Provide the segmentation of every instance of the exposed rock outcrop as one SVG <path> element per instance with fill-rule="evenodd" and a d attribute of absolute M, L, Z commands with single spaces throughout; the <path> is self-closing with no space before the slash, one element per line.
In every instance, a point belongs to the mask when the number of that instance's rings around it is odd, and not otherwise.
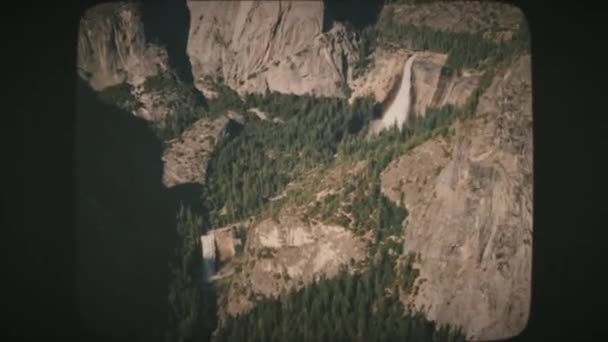
<path fill-rule="evenodd" d="M 418 116 L 425 116 L 427 106 L 439 107 L 449 105 L 462 106 L 479 84 L 480 72 L 472 70 L 466 70 L 460 73 L 449 72 L 444 68 L 448 55 L 426 51 L 418 51 L 412 66 L 412 110 Z M 415 52 L 402 49 L 392 51 L 379 48 L 373 54 L 373 63 L 367 71 L 350 83 L 352 94 L 349 100 L 352 103 L 356 97 L 372 96 L 380 103 L 386 103 L 391 93 L 395 92 L 394 87 L 399 86 L 396 82 L 401 76 L 403 63 Z"/>
<path fill-rule="evenodd" d="M 330 277 L 336 275 L 341 265 L 349 265 L 354 262 L 361 260 L 365 257 L 366 249 L 364 241 L 354 236 L 352 232 L 342 227 L 315 223 L 307 223 L 292 215 L 286 213 L 279 215 L 276 219 L 266 219 L 253 226 L 248 235 L 251 240 L 247 242 L 243 269 L 232 281 L 227 294 L 226 312 L 231 316 L 250 308 L 252 304 L 250 296 L 273 296 L 308 284 L 322 276 Z"/>
<path fill-rule="evenodd" d="M 504 338 L 518 334 L 526 325 L 529 312 L 531 284 L 532 204 L 532 132 L 530 56 L 525 56 L 512 65 L 504 75 L 498 75 L 480 100 L 476 116 L 468 121 L 452 124 L 448 137 L 427 141 L 391 164 L 382 174 L 382 191 L 398 204 L 402 191 L 409 216 L 404 225 L 404 252 L 418 255 L 419 276 L 416 282 L 418 292 L 402 299 L 417 308 L 425 311 L 429 318 L 442 323 L 462 325 L 470 338 L 488 340 Z"/>
<path fill-rule="evenodd" d="M 478 85 L 481 74 L 477 71 L 471 70 L 465 70 L 464 72 L 451 70 L 444 67 L 447 59 L 447 55 L 426 52 L 422 54 L 424 57 L 418 58 L 413 67 L 413 81 L 415 92 L 414 112 L 419 116 L 424 116 L 426 112 L 426 108 L 430 106 L 435 107 L 441 107 L 447 105 L 451 105 L 459 107 L 464 105 L 469 97 L 474 92 Z"/>
<path fill-rule="evenodd" d="M 123 108 L 146 120 L 157 122 L 170 113 L 186 110 L 191 111 L 201 103 L 200 94 L 192 87 L 184 83 L 169 65 L 169 56 L 165 48 L 147 41 L 142 15 L 143 9 L 141 4 L 117 2 L 97 5 L 84 13 L 81 19 L 78 40 L 78 71 L 81 78 L 85 80 L 97 91 L 102 91 L 114 86 L 128 84 L 120 91 L 128 91 L 138 104 L 137 108 Z"/>
<path fill-rule="evenodd" d="M 205 179 L 207 163 L 214 146 L 221 138 L 224 130 L 230 119 L 226 115 L 213 120 L 205 119 L 201 119 L 194 123 L 191 128 L 185 131 L 179 140 L 174 141 L 164 150 L 162 158 L 164 164 L 163 183 L 168 187 L 186 183 L 198 183 L 203 184 Z"/>
<path fill-rule="evenodd" d="M 354 102 L 354 99 L 361 97 L 370 96 L 374 97 L 377 102 L 381 103 L 386 100 L 391 90 L 396 84 L 396 82 L 403 70 L 403 65 L 411 53 L 404 50 L 389 51 L 382 48 L 377 48 L 374 52 L 372 58 L 372 63 L 362 75 L 352 80 L 349 85 L 352 91 L 349 100 L 350 103 Z"/>
<path fill-rule="evenodd" d="M 530 57 L 524 57 L 497 77 L 481 99 L 474 118 L 451 125 L 448 136 L 427 141 L 392 163 L 382 174 L 382 191 L 398 204 L 402 193 L 409 215 L 404 225 L 404 250 L 418 255 L 415 265 L 421 272 L 415 284 L 418 290 L 401 298 L 404 302 L 425 312 L 430 320 L 463 326 L 471 339 L 497 339 L 517 334 L 526 324 L 530 300 L 532 209 L 532 123 L 530 85 Z M 195 88 L 207 96 L 214 95 L 214 83 L 223 83 L 242 94 L 272 92 L 341 97 L 346 83 L 351 87 L 353 98 L 372 95 L 379 103 L 385 103 L 400 79 L 404 63 L 415 51 L 375 49 L 371 65 L 354 78 L 351 66 L 358 57 L 355 35 L 338 22 L 327 27 L 323 2 L 303 1 L 278 2 L 260 1 L 189 1 L 190 25 L 187 49 Z M 340 266 L 366 258 L 365 242 L 340 226 L 304 222 L 298 213 L 280 212 L 276 219 L 266 219 L 249 226 L 247 246 L 241 254 L 232 228 L 215 230 L 213 239 L 220 261 L 232 260 L 219 270 L 219 284 L 226 287 L 221 311 L 232 315 L 250 308 L 256 296 L 271 296 L 309 284 L 318 276 L 335 276 Z M 78 43 L 78 74 L 97 90 L 128 82 L 130 91 L 141 105 L 133 114 L 157 122 L 168 114 L 200 109 L 195 89 L 176 78 L 169 65 L 166 49 L 146 41 L 139 4 L 114 3 L 96 6 L 83 15 Z M 473 70 L 447 71 L 445 54 L 417 50 L 411 70 L 413 112 L 423 117 L 428 106 L 463 105 L 479 84 L 480 73 Z M 237 113 L 229 113 L 216 119 L 200 119 L 164 150 L 162 157 L 164 164 L 163 182 L 166 187 L 204 182 L 207 163 L 213 148 L 230 121 L 243 122 Z M 506 5 L 508 12 L 499 22 L 491 19 L 495 6 L 437 4 L 417 6 L 395 6 L 396 20 L 441 30 L 448 29 L 457 32 L 480 32 L 493 37 L 507 37 L 522 17 L 518 9 Z M 263 112 L 252 110 L 262 120 L 267 119 Z M 318 196 L 329 194 L 331 189 L 322 189 Z M 469 9 L 482 12 L 471 15 L 464 13 Z"/>
<path fill-rule="evenodd" d="M 242 251 L 246 242 L 246 235 L 251 223 L 251 220 L 242 220 L 244 221 L 237 222 L 221 227 L 213 229 L 217 251 L 218 260 L 221 264 L 225 264 L 237 256 L 237 251 Z M 243 230 L 244 236 L 239 236 L 239 230 Z"/>
<path fill-rule="evenodd" d="M 84 13 L 81 19 L 78 40 L 78 54 L 77 63 L 79 75 L 84 79 L 96 90 L 126 82 L 133 85 L 142 84 L 145 78 L 166 70 L 168 65 L 168 58 L 167 53 L 163 48 L 146 41 L 141 15 L 140 5 L 135 3 L 118 3 L 99 4 Z"/>
<path fill-rule="evenodd" d="M 219 261 L 224 262 L 233 258 L 236 254 L 236 245 L 242 243 L 240 240 L 234 238 L 234 230 L 230 228 L 226 229 L 220 229 L 214 230 L 215 241 L 217 246 Z"/>
<path fill-rule="evenodd" d="M 188 48 L 195 84 L 200 90 L 207 91 L 212 82 L 222 81 L 240 93 L 272 91 L 302 95 L 307 93 L 326 96 L 342 96 L 342 86 L 349 76 L 348 64 L 354 61 L 356 44 L 353 36 L 342 25 L 336 25 L 327 32 L 322 32 L 324 16 L 323 2 L 303 1 L 280 2 L 252 1 L 226 2 L 222 1 L 189 1 L 188 5 L 191 16 L 191 27 Z"/>

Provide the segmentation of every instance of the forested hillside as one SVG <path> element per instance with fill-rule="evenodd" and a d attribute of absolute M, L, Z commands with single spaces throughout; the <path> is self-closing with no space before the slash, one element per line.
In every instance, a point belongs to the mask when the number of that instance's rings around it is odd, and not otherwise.
<path fill-rule="evenodd" d="M 247 66 L 261 63 L 248 45 L 242 61 L 227 50 L 214 55 L 199 46 L 231 45 L 221 37 L 244 38 L 224 27 L 216 28 L 209 19 L 194 18 L 189 38 L 181 41 L 203 61 L 222 62 L 217 70 L 208 71 L 202 61 L 197 71 L 164 69 L 135 84 L 130 78 L 94 92 L 88 89 L 81 110 L 90 112 L 89 103 L 142 117 L 133 124 L 148 143 L 154 140 L 154 178 L 159 172 L 161 163 L 169 164 L 162 151 L 171 151 L 173 183 L 153 193 L 169 205 L 148 218 L 133 204 L 135 230 L 144 236 L 143 224 L 175 232 L 156 232 L 155 247 L 161 236 L 167 236 L 162 262 L 155 265 L 163 270 L 167 325 L 165 341 L 274 341 L 295 340 L 318 341 L 465 341 L 468 327 L 439 323 L 411 304 L 429 275 L 421 276 L 423 256 L 404 247 L 411 217 L 421 218 L 407 202 L 408 196 L 427 186 L 427 176 L 438 177 L 443 170 L 439 166 L 414 179 L 391 179 L 392 187 L 387 192 L 382 175 L 401 158 L 434 141 L 449 146 L 423 158 L 478 160 L 491 153 L 473 157 L 449 155 L 463 139 L 457 128 L 475 121 L 478 127 L 480 102 L 496 113 L 498 106 L 489 105 L 488 97 L 512 98 L 499 86 L 519 58 L 529 53 L 529 36 L 524 18 L 505 31 L 495 19 L 472 20 L 460 12 L 465 23 L 451 31 L 433 19 L 435 7 L 419 10 L 426 25 L 420 25 L 408 6 L 436 4 L 428 0 L 391 0 L 380 6 L 370 3 L 360 8 L 333 4 L 323 7 L 322 27 L 313 42 L 302 42 L 301 51 L 272 62 L 302 72 L 288 76 L 313 74 L 341 80 L 326 88 L 342 90 L 347 97 L 316 95 L 311 91 L 297 95 L 270 90 L 276 69 L 250 88 L 236 87 Z M 312 226 L 352 235 L 361 259 L 343 263 L 336 277 L 317 277 L 328 263 L 324 259 L 339 259 L 335 254 L 312 253 L 277 253 L 278 249 L 303 250 L 318 242 L 304 233 Z M 398 87 L 405 59 L 420 55 L 418 64 L 411 64 L 410 99 L 425 95 L 424 114 L 416 113 L 410 104 L 406 124 L 371 135 L 369 128 L 391 105 L 390 96 Z M 256 19 L 272 32 L 268 45 L 286 39 L 282 20 L 289 20 L 286 30 L 297 26 L 290 6 L 277 8 L 276 18 L 256 6 L 233 6 L 225 12 L 210 5 L 190 4 L 192 9 L 239 14 L 237 22 L 244 27 Z M 211 284 L 203 282 L 200 234 L 209 234 L 219 247 L 220 243 L 213 231 L 222 231 L 222 247 L 229 257 L 217 255 L 218 275 Z M 254 291 L 245 278 L 262 259 L 275 271 L 281 290 Z M 294 255 L 313 260 L 312 280 L 304 278 L 287 287 L 289 277 L 284 261 Z M 82 185 L 81 199 L 91 202 L 83 207 L 94 213 L 95 201 L 111 201 L 104 205 L 113 209 L 111 190 Z M 104 163 L 94 158 L 100 170 L 84 168 L 85 176 L 98 175 L 116 186 L 117 163 Z M 376 65 L 400 66 L 379 75 L 393 83 L 387 86 L 364 77 Z M 134 166 L 138 172 L 121 181 L 139 186 L 138 175 L 146 175 L 149 184 L 159 188 L 147 169 Z M 222 304 L 242 300 L 249 303 L 232 316 Z M 296 59 L 313 51 L 323 57 L 318 61 L 301 63 Z M 381 100 L 372 92 L 356 92 L 354 79 L 383 95 Z M 259 236 L 259 224 L 275 219 L 266 236 Z M 296 89 L 326 89 L 322 79 Z M 524 124 L 513 119 L 497 116 L 501 126 Z M 85 221 L 89 224 L 105 214 L 102 207 Z M 397 175 L 420 166 L 412 163 L 392 172 Z M 441 182 L 453 184 L 460 175 L 449 174 Z M 456 102 L 446 100 L 448 94 L 467 94 Z M 456 245 L 447 251 L 432 251 L 459 257 Z M 274 83 L 287 90 L 296 79 Z M 283 53 L 280 47 L 269 47 L 265 53 Z M 318 4 L 301 13 L 320 13 Z M 120 140 L 129 150 L 141 146 Z M 295 218 L 279 223 L 278 214 Z M 235 76 L 226 82 L 219 73 Z M 111 134 L 109 126 L 104 123 L 103 134 Z M 492 172 L 480 171 L 481 176 L 491 178 Z M 481 236 L 471 234 L 469 240 L 483 240 Z M 120 150 L 115 141 L 108 151 Z M 179 172 L 194 169 L 186 178 Z M 438 195 L 431 189 L 429 202 Z M 262 33 L 250 39 L 267 39 Z M 148 192 L 138 190 L 137 200 Z M 468 198 L 462 206 L 474 206 Z M 157 305 L 164 303 L 155 292 Z M 149 223 L 162 212 L 162 219 Z M 446 13 L 458 7 L 445 6 Z M 96 112 L 94 119 L 105 123 Z M 92 122 L 83 121 L 89 131 Z M 498 175 L 486 183 L 498 182 Z M 204 72 L 219 74 L 209 78 Z M 104 235 L 102 227 L 95 234 Z"/>

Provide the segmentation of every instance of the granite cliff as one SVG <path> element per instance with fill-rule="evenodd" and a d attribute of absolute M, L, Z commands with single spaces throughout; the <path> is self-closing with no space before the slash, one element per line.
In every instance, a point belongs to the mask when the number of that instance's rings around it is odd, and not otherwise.
<path fill-rule="evenodd" d="M 472 339 L 499 339 L 514 335 L 525 327 L 529 311 L 531 283 L 532 227 L 532 120 L 530 57 L 526 55 L 498 75 L 481 98 L 476 114 L 471 120 L 453 124 L 447 137 L 429 140 L 393 162 L 382 174 L 382 190 L 397 203 L 402 192 L 410 215 L 404 224 L 404 252 L 417 254 L 416 266 L 420 272 L 417 282 L 418 292 L 412 296 L 404 296 L 403 300 L 425 311 L 431 319 L 463 325 Z"/>
<path fill-rule="evenodd" d="M 413 291 L 398 293 L 400 301 L 441 324 L 459 325 L 471 339 L 495 339 L 513 336 L 525 328 L 530 306 L 532 226 L 532 151 L 531 62 L 529 50 L 491 66 L 483 63 L 454 67 L 447 52 L 408 42 L 376 44 L 364 54 L 362 31 L 347 20 L 334 17 L 323 1 L 188 1 L 183 3 L 187 25 L 182 52 L 189 63 L 186 69 L 175 64 L 175 52 L 146 18 L 144 5 L 120 2 L 96 6 L 83 14 L 78 39 L 78 75 L 98 93 L 121 99 L 115 105 L 161 129 L 172 119 L 186 127 L 164 143 L 160 158 L 163 164 L 162 184 L 168 189 L 196 184 L 195 197 L 203 197 L 198 188 L 208 182 L 208 161 L 226 139 L 228 127 L 276 123 L 273 129 L 285 128 L 290 119 L 249 106 L 221 108 L 220 113 L 209 114 L 209 103 L 226 101 L 221 97 L 227 87 L 244 102 L 247 94 L 275 93 L 334 98 L 333 109 L 370 98 L 385 113 L 404 83 L 410 95 L 400 113 L 422 119 L 442 108 L 473 108 L 472 113 L 449 121 L 442 135 L 433 130 L 414 137 L 419 140 L 383 165 L 379 178 L 381 193 L 408 213 L 399 233 L 387 239 L 404 247 L 398 266 L 402 267 L 407 256 L 415 255 L 416 278 Z M 357 266 L 377 257 L 370 247 L 375 227 L 362 227 L 368 231 L 357 235 L 352 228 L 355 215 L 344 208 L 348 204 L 323 200 L 346 192 L 354 179 L 374 182 L 373 177 L 364 179 L 369 159 L 352 164 L 338 147 L 328 167 L 293 168 L 294 179 L 278 193 L 264 199 L 266 206 L 256 214 L 219 227 L 205 227 L 215 231 L 205 242 L 217 248 L 218 272 L 213 284 L 218 290 L 220 320 L 249 311 L 261 297 L 280 295 L 312 284 L 320 277 L 334 277 L 344 265 L 352 272 L 363 270 Z M 435 36 L 451 34 L 477 34 L 487 41 L 507 41 L 517 30 L 523 14 L 514 7 L 493 3 L 452 2 L 417 5 L 386 4 L 378 19 L 397 23 L 431 30 Z M 334 203 L 342 221 L 307 217 L 311 206 Z M 273 151 L 263 151 L 269 166 L 283 165 Z M 414 56 L 406 71 L 409 82 L 403 82 L 405 62 Z M 332 135 L 319 133 L 318 140 Z M 377 25 L 378 32 L 389 26 Z M 368 128 L 364 123 L 352 126 Z"/>

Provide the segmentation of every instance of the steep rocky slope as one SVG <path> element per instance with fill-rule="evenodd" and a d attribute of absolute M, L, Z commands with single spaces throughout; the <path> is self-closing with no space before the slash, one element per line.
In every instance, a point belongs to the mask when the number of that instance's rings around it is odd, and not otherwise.
<path fill-rule="evenodd" d="M 140 5 L 132 3 L 118 3 L 101 4 L 93 7 L 84 13 L 81 19 L 78 40 L 78 55 L 77 64 L 79 75 L 88 82 L 94 89 L 98 90 L 125 82 L 134 85 L 142 84 L 147 77 L 152 76 L 167 69 L 168 56 L 166 51 L 161 47 L 146 41 Z"/>
<path fill-rule="evenodd" d="M 464 326 L 470 338 L 489 339 L 505 338 L 519 333 L 526 325 L 530 303 L 532 222 L 532 133 L 530 59 L 528 55 L 520 59 L 503 74 L 499 74 L 480 100 L 476 116 L 471 120 L 451 125 L 449 136 L 428 141 L 392 163 L 382 174 L 382 191 L 398 203 L 402 192 L 410 215 L 404 224 L 404 250 L 418 255 L 417 266 L 421 273 L 416 282 L 418 293 L 402 299 L 425 311 L 430 319 Z"/>
<path fill-rule="evenodd" d="M 321 173 L 313 171 L 290 184 L 284 192 L 275 197 L 274 201 L 279 206 L 246 221 L 233 224 L 232 227 L 243 227 L 247 232 L 246 242 L 240 254 L 224 253 L 226 264 L 220 271 L 221 304 L 220 315 L 222 319 L 245 312 L 254 306 L 256 300 L 265 296 L 273 297 L 309 285 L 320 277 L 331 277 L 336 275 L 341 267 L 345 266 L 352 271 L 367 255 L 367 237 L 357 236 L 351 229 L 336 223 L 330 223 L 307 216 L 306 213 L 309 208 L 344 186 L 343 182 L 365 170 L 365 162 L 354 165 L 346 164 L 331 168 Z M 215 241 L 227 251 L 241 242 L 226 234 L 231 227 L 222 227 Z"/>
<path fill-rule="evenodd" d="M 353 75 L 353 66 L 358 60 L 359 38 L 339 22 L 332 22 L 327 18 L 323 2 L 305 1 L 277 2 L 253 1 L 189 1 L 190 27 L 187 42 L 187 53 L 190 59 L 195 86 L 207 97 L 214 97 L 215 83 L 223 83 L 243 94 L 249 92 L 262 93 L 267 90 L 301 95 L 306 94 L 342 97 L 347 83 L 352 90 L 351 99 L 372 94 L 380 102 L 385 101 L 403 62 L 414 51 L 377 48 L 371 58 L 373 64 L 358 76 Z M 141 19 L 141 8 L 136 4 L 114 3 L 94 7 L 83 16 L 79 38 L 78 64 L 81 76 L 98 89 L 126 82 L 136 86 L 141 85 L 146 78 L 170 69 L 166 50 L 146 40 Z M 427 4 L 420 6 L 396 5 L 388 6 L 400 23 L 410 23 L 441 30 L 447 29 L 437 18 L 461 18 L 452 32 L 505 32 L 512 33 L 522 15 L 517 9 L 507 6 L 507 16 L 493 19 L 492 13 L 503 10 L 502 5 L 488 4 L 482 6 L 460 3 L 456 4 Z M 446 55 L 424 51 L 414 64 L 413 71 L 416 84 L 415 112 L 423 116 L 427 105 L 459 104 L 475 89 L 477 77 L 474 72 L 470 75 L 442 75 Z M 169 111 L 154 100 L 158 96 L 150 95 L 140 87 L 133 91 L 145 107 L 137 115 L 150 119 L 161 117 Z M 469 10 L 476 15 L 467 14 Z"/>
<path fill-rule="evenodd" d="M 333 26 L 328 32 L 323 32 L 324 12 L 323 2 L 309 1 L 276 2 L 258 1 L 225 2 L 221 1 L 189 1 L 188 5 L 191 16 L 191 26 L 188 49 L 195 81 L 198 88 L 202 90 L 211 86 L 211 82 L 222 80 L 226 84 L 239 92 L 262 92 L 266 90 L 298 94 L 312 93 L 316 95 L 342 96 L 341 86 L 349 77 L 348 62 L 353 63 L 355 43 L 352 35 L 340 25 Z"/>
<path fill-rule="evenodd" d="M 370 95 L 383 105 L 389 102 L 399 82 L 405 61 L 415 53 L 411 71 L 412 112 L 424 117 L 429 107 L 463 106 L 481 83 L 483 70 L 447 68 L 447 54 L 381 45 L 371 53 L 371 64 L 354 74 L 360 40 L 347 26 L 327 20 L 323 2 L 303 1 L 281 2 L 255 1 L 189 1 L 190 27 L 187 48 L 194 84 L 187 84 L 173 73 L 166 49 L 145 40 L 141 9 L 137 4 L 116 3 L 97 6 L 86 13 L 80 25 L 78 64 L 80 76 L 100 92 L 122 86 L 140 104 L 130 111 L 149 122 L 196 111 L 202 107 L 197 89 L 208 98 L 215 95 L 220 82 L 242 94 L 272 92 L 342 97 L 347 83 L 352 91 L 349 100 Z M 482 97 L 474 117 L 451 125 L 448 136 L 432 138 L 394 161 L 382 174 L 382 191 L 397 204 L 403 197 L 409 216 L 403 226 L 404 250 L 418 255 L 414 265 L 420 272 L 414 293 L 401 293 L 403 302 L 425 312 L 431 320 L 463 326 L 471 338 L 491 339 L 510 336 L 520 331 L 526 323 L 530 296 L 532 169 L 531 132 L 530 59 L 526 56 L 502 71 Z M 339 268 L 369 258 L 365 237 L 353 233 L 348 226 L 304 218 L 305 206 L 342 190 L 344 181 L 355 179 L 355 174 L 315 175 L 326 171 L 313 170 L 308 182 L 295 181 L 270 201 L 277 202 L 288 197 L 292 188 L 315 195 L 307 203 L 287 206 L 271 215 L 253 217 L 216 230 L 214 236 L 220 263 L 217 286 L 221 301 L 220 315 L 234 315 L 252 307 L 259 296 L 273 296 L 311 283 L 317 276 L 334 276 Z M 455 3 L 389 6 L 399 22 L 458 32 L 481 32 L 490 38 L 509 37 L 516 27 L 522 13 L 507 5 L 506 15 L 494 21 L 492 12 L 503 10 L 500 4 L 477 6 Z M 241 120 L 232 115 L 198 119 L 175 139 L 167 142 L 161 158 L 164 164 L 163 182 L 166 187 L 205 182 L 207 161 L 230 120 Z M 243 240 L 235 238 L 239 225 L 247 228 L 246 247 L 241 251 Z M 251 109 L 263 121 L 267 114 Z M 350 222 L 353 213 L 341 212 Z M 324 179 L 315 185 L 310 179 Z"/>
<path fill-rule="evenodd" d="M 413 111 L 417 116 L 425 116 L 427 106 L 439 107 L 446 105 L 462 106 L 477 87 L 481 72 L 474 70 L 465 70 L 461 72 L 449 72 L 445 66 L 447 55 L 428 51 L 415 51 L 416 57 L 412 66 L 412 79 L 413 87 L 411 92 Z M 372 55 L 372 64 L 360 77 L 353 79 L 350 85 L 352 92 L 349 102 L 353 102 L 357 97 L 373 96 L 379 103 L 385 103 L 390 98 L 390 94 L 397 88 L 403 63 L 415 52 L 407 49 L 397 49 L 389 50 L 379 47 Z"/>
<path fill-rule="evenodd" d="M 224 284 L 228 287 L 221 301 L 222 315 L 235 315 L 247 310 L 253 306 L 256 299 L 266 296 L 276 296 L 309 284 L 322 276 L 331 277 L 337 274 L 341 266 L 351 266 L 365 257 L 365 243 L 351 232 L 343 227 L 315 222 L 307 222 L 288 212 L 283 212 L 276 217 L 263 220 L 251 226 L 245 252 L 238 260 L 223 270 L 221 274 L 230 276 Z"/>
<path fill-rule="evenodd" d="M 146 35 L 143 19 L 143 9 L 142 4 L 119 2 L 96 5 L 86 11 L 81 18 L 78 40 L 78 53 L 77 66 L 79 76 L 90 84 L 95 90 L 107 93 L 113 98 L 131 98 L 134 105 L 122 108 L 148 121 L 158 122 L 167 115 L 186 110 L 192 111 L 201 101 L 200 96 L 193 87 L 188 86 L 176 73 L 170 65 L 168 51 L 159 43 L 152 43 Z"/>
<path fill-rule="evenodd" d="M 168 187 L 188 183 L 196 183 L 203 184 L 205 180 L 207 164 L 211 153 L 216 144 L 227 134 L 227 130 L 231 124 L 240 125 L 244 124 L 244 118 L 239 114 L 229 110 L 226 114 L 214 119 L 204 118 L 198 120 L 182 133 L 180 137 L 167 142 L 168 145 L 163 152 L 162 160 L 164 164 L 163 183 Z"/>
<path fill-rule="evenodd" d="M 187 183 L 203 183 L 205 175 L 207 161 L 212 150 L 215 144 L 221 137 L 221 135 L 229 120 L 227 117 L 223 116 L 215 120 L 201 119 L 194 123 L 191 128 L 184 132 L 178 140 L 170 142 L 170 145 L 164 150 L 162 159 L 164 163 L 163 182 L 167 187 Z"/>
<path fill-rule="evenodd" d="M 481 72 L 476 70 L 463 70 L 455 71 L 445 68 L 445 55 L 430 53 L 426 53 L 414 63 L 413 70 L 413 81 L 415 91 L 413 95 L 415 100 L 413 109 L 417 116 L 424 116 L 426 112 L 426 108 L 430 106 L 435 107 L 441 107 L 447 105 L 462 106 L 472 94 L 478 86 Z M 422 57 L 426 54 L 426 58 Z"/>

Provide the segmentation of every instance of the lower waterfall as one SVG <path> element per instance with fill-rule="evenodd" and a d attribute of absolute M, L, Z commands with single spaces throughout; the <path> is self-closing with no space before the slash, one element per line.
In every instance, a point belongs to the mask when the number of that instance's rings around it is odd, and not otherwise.
<path fill-rule="evenodd" d="M 216 250 L 214 233 L 212 231 L 207 234 L 200 237 L 201 243 L 202 254 L 203 262 L 203 273 L 204 281 L 211 282 L 214 275 L 216 271 Z"/>

